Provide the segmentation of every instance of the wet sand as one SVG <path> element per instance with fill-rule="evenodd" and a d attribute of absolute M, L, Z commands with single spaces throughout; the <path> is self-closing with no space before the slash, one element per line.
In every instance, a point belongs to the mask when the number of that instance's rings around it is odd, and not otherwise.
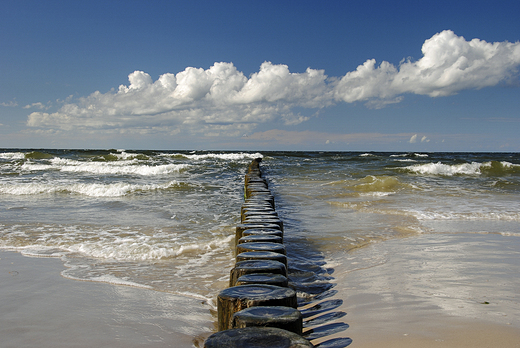
<path fill-rule="evenodd" d="M 337 255 L 334 274 L 338 294 L 334 297 L 344 299 L 343 305 L 335 310 L 348 313 L 340 320 L 351 326 L 343 332 L 325 338 L 320 341 L 336 337 L 350 337 L 352 341 L 351 348 L 424 347 L 520 347 L 520 278 L 520 238 L 489 234 L 478 235 L 461 233 L 423 235 L 384 242 L 346 254 Z M 371 268 L 354 270 L 357 263 L 367 259 L 378 260 Z"/>
<path fill-rule="evenodd" d="M 202 342 L 211 332 L 214 326 L 208 305 L 196 299 L 132 287 L 74 280 L 63 278 L 60 274 L 64 267 L 60 259 L 29 258 L 14 252 L 1 251 L 0 256 L 0 344 L 1 348 L 14 347 L 192 347 L 195 341 Z"/>
<path fill-rule="evenodd" d="M 333 311 L 343 311 L 348 314 L 337 321 L 349 324 L 347 330 L 315 340 L 314 344 L 337 337 L 351 337 L 352 343 L 348 348 L 439 347 L 447 348 L 484 347 L 520 347 L 520 277 L 520 238 L 488 234 L 434 234 L 386 241 L 356 251 L 334 255 L 335 299 L 343 299 L 343 305 Z M 37 259 L 25 257 L 17 253 L 2 251 L 0 255 L 0 347 L 187 347 L 200 346 L 215 326 L 208 304 L 196 299 L 132 287 L 72 280 L 59 276 L 64 267 L 60 259 Z M 369 260 L 371 267 L 358 269 Z"/>

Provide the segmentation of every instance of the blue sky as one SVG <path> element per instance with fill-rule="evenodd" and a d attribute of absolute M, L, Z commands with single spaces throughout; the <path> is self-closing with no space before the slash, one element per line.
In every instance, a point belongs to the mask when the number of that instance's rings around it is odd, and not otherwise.
<path fill-rule="evenodd" d="M 422 151 L 520 151 L 520 20 L 520 3 L 516 1 L 271 1 L 52 1 L 3 0 L 0 5 L 0 147 L 41 148 L 209 149 L 240 150 Z"/>

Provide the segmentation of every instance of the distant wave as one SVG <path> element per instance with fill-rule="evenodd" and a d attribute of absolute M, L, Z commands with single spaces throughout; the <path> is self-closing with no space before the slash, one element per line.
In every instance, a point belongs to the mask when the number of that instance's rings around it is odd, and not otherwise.
<path fill-rule="evenodd" d="M 356 191 L 360 192 L 373 194 L 376 193 L 382 194 L 383 193 L 387 194 L 395 192 L 407 186 L 400 182 L 398 178 L 393 176 L 377 176 L 369 175 L 364 178 L 359 180 L 353 187 Z"/>
<path fill-rule="evenodd" d="M 430 156 L 428 154 L 412 153 L 408 153 L 404 154 L 394 154 L 389 156 L 392 157 L 413 157 L 426 158 Z"/>
<path fill-rule="evenodd" d="M 416 162 L 418 161 L 410 158 L 404 158 L 402 159 L 397 159 L 394 161 L 401 162 Z"/>
<path fill-rule="evenodd" d="M 79 172 L 95 174 L 118 174 L 127 175 L 131 174 L 144 176 L 151 175 L 162 175 L 180 171 L 188 167 L 188 164 L 180 164 L 150 165 L 138 165 L 136 161 L 131 160 L 112 162 L 83 162 L 74 160 L 59 158 L 53 158 L 50 162 L 52 164 L 45 164 L 25 163 L 20 167 L 24 171 L 40 171 L 55 170 L 65 172 Z"/>
<path fill-rule="evenodd" d="M 511 174 L 520 174 L 520 165 L 514 164 L 507 162 L 491 161 L 482 163 L 475 162 L 456 164 L 444 164 L 440 162 L 435 163 L 419 164 L 404 167 L 403 169 L 417 174 L 434 175 L 454 176 L 455 175 L 480 175 L 484 174 L 493 176 L 497 176 Z"/>
<path fill-rule="evenodd" d="M 8 152 L 4 153 L 0 153 L 0 158 L 3 159 L 13 160 L 14 159 L 23 159 L 25 158 L 25 154 L 20 152 Z"/>
<path fill-rule="evenodd" d="M 321 185 L 324 186 L 338 186 L 342 189 L 334 191 L 334 196 L 339 197 L 352 194 L 346 193 L 345 189 L 351 192 L 350 190 L 354 191 L 359 196 L 370 196 L 381 197 L 396 193 L 401 190 L 406 189 L 412 189 L 416 188 L 412 185 L 400 182 L 399 177 L 382 175 L 380 176 L 369 175 L 363 178 L 352 180 L 343 180 L 331 182 Z"/>
<path fill-rule="evenodd" d="M 177 153 L 179 154 L 162 154 L 162 156 L 173 157 L 181 157 L 194 160 L 216 159 L 232 161 L 248 160 L 258 158 L 263 158 L 263 155 L 260 153 L 218 153 L 196 154 L 183 154 Z"/>
<path fill-rule="evenodd" d="M 140 153 L 128 153 L 123 150 L 119 150 L 119 152 L 117 153 L 111 153 L 110 155 L 115 157 L 120 160 L 128 160 L 137 159 L 144 160 L 148 160 L 150 157 L 144 154 Z"/>

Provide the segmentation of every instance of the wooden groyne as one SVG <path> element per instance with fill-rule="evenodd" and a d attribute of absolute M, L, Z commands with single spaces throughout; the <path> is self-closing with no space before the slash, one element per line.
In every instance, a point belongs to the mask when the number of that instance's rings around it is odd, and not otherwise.
<path fill-rule="evenodd" d="M 241 348 L 252 347 L 303 348 L 314 347 L 309 341 L 302 337 L 302 315 L 297 308 L 296 292 L 288 287 L 286 250 L 283 241 L 283 223 L 276 213 L 274 199 L 260 170 L 261 157 L 252 161 L 244 180 L 244 202 L 241 208 L 241 223 L 236 227 L 235 246 L 236 263 L 230 274 L 229 288 L 222 290 L 217 297 L 218 313 L 218 332 L 208 337 L 204 344 L 204 348 Z"/>

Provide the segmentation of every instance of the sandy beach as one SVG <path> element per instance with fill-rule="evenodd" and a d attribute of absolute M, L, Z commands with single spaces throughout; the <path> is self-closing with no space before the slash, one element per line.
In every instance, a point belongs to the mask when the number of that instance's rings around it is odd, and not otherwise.
<path fill-rule="evenodd" d="M 337 256 L 334 274 L 337 293 L 334 298 L 343 300 L 343 305 L 334 310 L 348 313 L 341 320 L 349 325 L 348 330 L 314 341 L 315 344 L 336 337 L 351 337 L 353 348 L 404 347 L 520 347 L 520 304 L 514 290 L 519 288 L 519 278 L 506 276 L 519 267 L 520 259 L 508 245 L 518 242 L 518 238 L 498 235 L 438 234 L 391 240 Z M 0 314 L 1 347 L 187 347 L 200 346 L 215 326 L 208 305 L 198 300 L 139 288 L 66 279 L 59 275 L 64 268 L 60 259 L 27 258 L 17 252 L 0 252 Z M 378 264 L 365 269 L 355 269 L 356 263 L 375 254 L 382 255 Z M 498 247 L 505 251 L 500 256 L 493 252 Z"/>
<path fill-rule="evenodd" d="M 59 259 L 29 258 L 15 252 L 1 251 L 0 256 L 0 335 L 2 348 L 15 347 L 191 347 L 194 343 L 203 342 L 213 328 L 213 320 L 207 304 L 203 304 L 200 300 L 140 288 L 66 279 L 59 274 L 65 268 Z"/>
<path fill-rule="evenodd" d="M 513 274 L 520 274 L 520 260 L 518 253 L 519 238 L 492 234 L 461 234 L 429 234 L 387 241 L 343 255 L 337 255 L 334 274 L 338 292 L 336 297 L 344 300 L 343 305 L 335 310 L 348 313 L 342 320 L 349 325 L 349 329 L 333 337 L 350 337 L 353 341 L 349 347 L 358 348 L 399 347 L 520 347 L 520 302 L 516 289 L 520 289 L 520 280 Z M 366 269 L 352 270 L 356 263 L 375 254 L 383 255 L 378 264 Z M 495 250 L 504 250 L 499 255 Z"/>

